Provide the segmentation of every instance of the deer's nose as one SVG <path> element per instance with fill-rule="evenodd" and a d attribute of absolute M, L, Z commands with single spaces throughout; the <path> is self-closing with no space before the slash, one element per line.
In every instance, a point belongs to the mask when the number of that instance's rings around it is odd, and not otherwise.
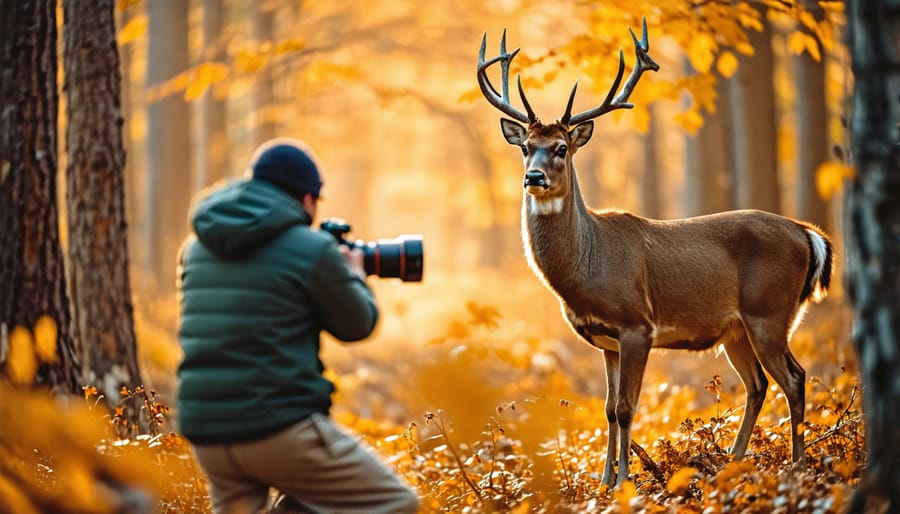
<path fill-rule="evenodd" d="M 535 186 L 544 187 L 548 187 L 547 178 L 544 172 L 539 170 L 530 170 L 525 173 L 524 183 L 524 187 Z"/>

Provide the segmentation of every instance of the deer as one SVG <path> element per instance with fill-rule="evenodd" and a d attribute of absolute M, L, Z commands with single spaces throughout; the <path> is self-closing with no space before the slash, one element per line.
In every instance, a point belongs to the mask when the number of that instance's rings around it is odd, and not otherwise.
<path fill-rule="evenodd" d="M 805 415 L 805 370 L 790 351 L 789 342 L 810 303 L 826 297 L 832 274 L 832 242 L 822 230 L 810 223 L 759 210 L 736 210 L 675 220 L 653 220 L 626 211 L 588 209 L 581 194 L 573 157 L 592 138 L 594 119 L 614 110 L 634 107 L 627 100 L 644 72 L 660 68 L 649 54 L 646 18 L 640 41 L 629 27 L 635 48 L 635 64 L 617 96 L 624 70 L 623 49 L 619 50 L 618 73 L 601 105 L 575 115 L 571 114 L 578 83 L 573 86 L 563 117 L 552 123 L 544 123 L 533 113 L 518 75 L 518 90 L 525 113 L 512 105 L 509 96 L 509 65 L 520 49 L 507 53 L 504 29 L 498 56 L 485 60 L 487 33 L 483 36 L 478 56 L 477 81 L 485 99 L 507 117 L 499 120 L 505 141 L 522 149 L 524 165 L 521 223 L 525 257 L 531 269 L 560 302 L 564 317 L 578 338 L 603 351 L 607 388 L 605 411 L 608 424 L 608 446 L 601 486 L 614 487 L 628 481 L 632 426 L 650 349 L 702 351 L 718 346 L 742 382 L 747 396 L 740 426 L 729 452 L 735 460 L 743 458 L 768 390 L 767 372 L 784 392 L 790 414 L 792 470 L 806 468 L 802 423 Z M 500 62 L 501 91 L 493 87 L 486 71 Z"/>

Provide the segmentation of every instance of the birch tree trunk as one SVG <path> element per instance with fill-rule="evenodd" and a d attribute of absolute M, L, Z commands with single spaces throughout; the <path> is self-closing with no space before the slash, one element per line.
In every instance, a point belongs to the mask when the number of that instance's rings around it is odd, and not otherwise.
<path fill-rule="evenodd" d="M 0 0 L 0 117 L 0 362 L 6 375 L 10 376 L 11 364 L 29 367 L 25 376 L 34 373 L 33 384 L 47 386 L 57 394 L 80 393 L 80 366 L 70 330 L 69 300 L 66 291 L 63 254 L 59 241 L 56 179 L 58 130 L 57 55 L 56 1 L 50 0 Z M 38 353 L 30 344 L 26 347 L 10 348 L 9 336 L 17 326 L 31 331 L 42 316 L 48 316 L 55 324 L 56 354 L 38 359 Z M 31 381 L 20 373 L 19 381 Z"/>

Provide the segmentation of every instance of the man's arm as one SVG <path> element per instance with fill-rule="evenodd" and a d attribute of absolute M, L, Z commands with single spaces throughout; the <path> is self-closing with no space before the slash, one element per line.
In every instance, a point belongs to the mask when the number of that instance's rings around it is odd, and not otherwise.
<path fill-rule="evenodd" d="M 338 339 L 344 341 L 357 341 L 369 336 L 374 329 L 378 316 L 378 311 L 372 292 L 365 283 L 362 273 L 352 271 L 336 242 L 326 244 L 313 269 L 310 278 L 310 289 L 320 317 L 319 321 L 324 329 Z"/>

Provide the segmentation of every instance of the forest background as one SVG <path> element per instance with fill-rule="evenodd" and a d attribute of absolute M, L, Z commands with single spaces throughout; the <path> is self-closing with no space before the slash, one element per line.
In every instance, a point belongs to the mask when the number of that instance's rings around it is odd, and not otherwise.
<path fill-rule="evenodd" d="M 30 268 L 51 299 L 38 298 L 12 265 L 3 268 L 3 317 L 1 361 L 7 378 L 0 416 L 0 478 L 0 511 L 108 512 L 122 502 L 170 512 L 210 511 L 203 478 L 170 420 L 179 352 L 174 254 L 188 232 L 189 202 L 220 181 L 241 177 L 252 149 L 273 136 L 292 136 L 308 141 L 323 163 L 325 182 L 320 217 L 337 216 L 352 222 L 354 238 L 373 239 L 418 232 L 425 240 L 425 279 L 421 284 L 369 279 L 384 313 L 375 336 L 362 345 L 325 344 L 324 360 L 339 388 L 334 416 L 370 441 L 420 492 L 426 511 L 729 511 L 838 512 L 848 507 L 866 464 L 857 362 L 851 338 L 852 308 L 843 287 L 846 216 L 841 189 L 857 175 L 850 165 L 848 120 L 853 86 L 844 2 L 745 1 L 419 2 L 330 2 L 175 0 L 102 2 L 5 2 L 4 63 L 17 62 L 20 37 L 59 51 L 59 74 L 20 87 L 60 91 L 58 112 L 37 125 L 60 133 L 50 141 L 56 160 L 39 182 L 4 181 L 4 195 L 20 186 L 42 199 L 35 218 L 4 219 L 4 238 L 47 221 L 40 239 L 50 246 Z M 538 114 L 549 120 L 561 114 L 573 82 L 580 81 L 576 111 L 599 104 L 613 80 L 620 46 L 632 66 L 630 27 L 638 31 L 645 15 L 659 73 L 645 75 L 630 99 L 635 106 L 598 121 L 593 140 L 575 157 L 586 204 L 668 219 L 742 208 L 763 209 L 814 222 L 832 235 L 838 258 L 833 290 L 795 334 L 792 348 L 808 372 L 807 473 L 790 473 L 786 404 L 773 384 L 745 461 L 731 462 L 725 452 L 736 432 L 743 403 L 741 382 L 718 354 L 653 353 L 635 425 L 637 474 L 616 492 L 599 487 L 605 437 L 603 358 L 566 328 L 557 302 L 526 266 L 520 232 L 522 162 L 500 135 L 497 113 L 483 100 L 474 79 L 477 50 L 484 34 L 491 54 L 505 29 L 509 47 L 523 49 L 514 65 Z M 4 180 L 30 165 L 10 158 L 13 130 L 4 124 Z M 107 169 L 99 170 L 84 156 L 92 138 L 107 142 Z M 22 384 L 85 397 L 63 407 Z M 90 108 L 105 91 L 121 100 L 105 113 Z M 113 50 L 102 58 L 78 59 L 97 46 Z M 97 77 L 107 77 L 103 88 L 89 88 Z M 8 84 L 2 100 L 17 98 Z"/>

